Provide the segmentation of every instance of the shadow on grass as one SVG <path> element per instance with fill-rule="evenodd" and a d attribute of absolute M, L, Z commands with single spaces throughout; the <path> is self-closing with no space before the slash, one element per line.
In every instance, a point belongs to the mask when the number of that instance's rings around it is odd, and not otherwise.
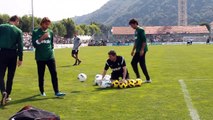
<path fill-rule="evenodd" d="M 133 87 L 131 88 L 126 88 L 122 89 L 118 88 L 104 88 L 106 89 L 101 88 L 97 88 L 92 92 L 105 91 L 113 91 L 124 90 L 133 89 L 137 89 L 141 87 Z"/>
<path fill-rule="evenodd" d="M 94 88 L 96 89 L 92 92 L 105 91 L 110 91 L 119 90 L 121 89 L 111 88 Z"/>
<path fill-rule="evenodd" d="M 60 68 L 65 68 L 74 67 L 71 65 L 67 65 L 63 66 L 57 66 Z"/>
<path fill-rule="evenodd" d="M 7 106 L 12 105 L 23 103 L 27 102 L 31 101 L 29 102 L 39 101 L 51 99 L 63 99 L 63 97 L 59 98 L 60 97 L 52 97 L 51 98 L 49 97 L 36 98 L 40 96 L 41 95 L 35 95 L 33 96 L 32 96 L 25 98 L 17 100 L 12 101 L 7 104 Z"/>
<path fill-rule="evenodd" d="M 73 91 L 70 93 L 74 94 L 78 94 L 83 92 L 81 91 Z"/>
<path fill-rule="evenodd" d="M 3 110 L 8 109 L 4 106 L 0 106 L 0 109 Z"/>

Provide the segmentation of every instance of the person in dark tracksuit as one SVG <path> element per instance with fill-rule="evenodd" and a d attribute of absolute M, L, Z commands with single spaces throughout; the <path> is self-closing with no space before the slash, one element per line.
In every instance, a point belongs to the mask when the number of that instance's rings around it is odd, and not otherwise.
<path fill-rule="evenodd" d="M 135 28 L 135 42 L 131 55 L 133 56 L 132 63 L 131 61 L 132 66 L 137 78 L 141 78 L 140 73 L 139 75 L 138 64 L 139 63 L 142 70 L 146 78 L 145 84 L 146 83 L 150 83 L 152 82 L 148 73 L 146 65 L 145 57 L 148 50 L 147 41 L 145 34 L 145 32 L 143 28 L 139 26 L 138 21 L 134 19 L 130 20 L 129 24 L 134 30 Z"/>
<path fill-rule="evenodd" d="M 7 102 L 11 100 L 11 98 L 9 98 L 10 93 L 11 94 L 14 76 L 15 74 L 17 64 L 18 64 L 18 67 L 22 65 L 23 55 L 23 40 L 22 31 L 18 28 L 15 26 L 19 25 L 19 20 L 18 16 L 12 16 L 9 21 L 9 23 L 0 25 L 0 89 L 2 94 L 1 105 L 5 105 L 6 103 Z M 5 76 L 6 70 L 8 70 L 7 74 L 7 78 L 6 87 L 5 86 L 4 78 Z M 18 62 L 17 63 L 17 58 L 18 58 Z"/>
<path fill-rule="evenodd" d="M 44 89 L 44 76 L 46 64 L 48 67 L 51 75 L 53 87 L 55 94 L 55 96 L 60 97 L 65 96 L 65 93 L 63 93 L 59 92 L 58 85 L 58 80 L 57 76 L 56 65 L 53 51 L 54 47 L 53 42 L 53 34 L 52 30 L 49 29 L 50 24 L 51 26 L 51 20 L 50 22 L 49 18 L 45 17 L 46 18 L 43 18 L 40 24 L 41 27 L 33 31 L 32 40 L 33 45 L 35 48 L 35 57 L 37 64 L 38 75 L 40 94 L 41 92 L 41 96 L 46 96 Z"/>

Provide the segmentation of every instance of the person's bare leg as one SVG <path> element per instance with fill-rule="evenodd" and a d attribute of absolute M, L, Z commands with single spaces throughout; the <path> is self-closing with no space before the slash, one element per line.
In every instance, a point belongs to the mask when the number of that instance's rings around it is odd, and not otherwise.
<path fill-rule="evenodd" d="M 77 58 L 75 54 L 72 54 L 72 56 L 75 60 L 75 64 L 72 66 L 76 66 L 77 64 Z"/>
<path fill-rule="evenodd" d="M 76 60 L 78 63 L 79 66 L 81 64 L 81 60 L 78 58 L 78 54 L 76 54 Z"/>

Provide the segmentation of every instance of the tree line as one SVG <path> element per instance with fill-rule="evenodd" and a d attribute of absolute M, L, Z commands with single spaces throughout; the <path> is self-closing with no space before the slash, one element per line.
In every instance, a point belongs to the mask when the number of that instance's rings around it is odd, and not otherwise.
<path fill-rule="evenodd" d="M 68 38 L 72 38 L 75 31 L 78 31 L 79 35 L 89 35 L 91 36 L 97 34 L 103 34 L 107 35 L 111 28 L 102 24 L 100 24 L 93 22 L 87 25 L 88 24 L 81 24 L 77 25 L 72 19 L 73 18 L 66 18 L 68 19 L 63 19 L 59 21 L 52 21 L 51 29 L 53 30 L 54 34 L 63 37 Z M 18 27 L 24 32 L 28 32 L 28 33 L 32 31 L 32 22 L 33 18 L 31 16 L 25 15 L 21 17 L 20 18 L 20 24 Z M 9 15 L 5 14 L 0 14 L 0 24 L 2 24 L 7 23 L 10 17 Z M 39 25 L 42 18 L 34 17 L 34 24 L 35 28 L 39 28 L 40 25 Z"/>

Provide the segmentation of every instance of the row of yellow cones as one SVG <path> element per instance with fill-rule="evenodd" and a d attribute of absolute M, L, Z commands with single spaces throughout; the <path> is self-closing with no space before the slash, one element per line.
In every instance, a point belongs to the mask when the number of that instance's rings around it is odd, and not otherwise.
<path fill-rule="evenodd" d="M 143 82 L 141 79 L 135 79 L 137 80 L 131 79 L 129 80 L 127 80 L 124 82 L 125 81 L 121 82 L 117 80 L 113 81 L 112 83 L 112 87 L 115 88 L 120 88 L 121 89 L 126 88 L 141 87 L 141 86 Z"/>

